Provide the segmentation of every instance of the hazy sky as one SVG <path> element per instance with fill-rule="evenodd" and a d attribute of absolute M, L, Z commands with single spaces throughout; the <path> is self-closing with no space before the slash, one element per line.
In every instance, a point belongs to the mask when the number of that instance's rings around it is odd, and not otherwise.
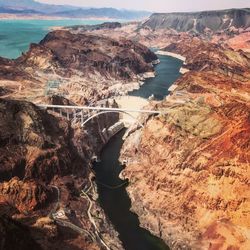
<path fill-rule="evenodd" d="M 37 0 L 37 1 L 46 3 L 61 4 L 66 4 L 79 6 L 90 7 L 112 7 L 117 8 L 136 9 L 153 11 L 160 12 L 186 11 L 190 11 L 207 10 L 216 9 L 237 8 L 250 7 L 250 0 L 189 0 Z"/>

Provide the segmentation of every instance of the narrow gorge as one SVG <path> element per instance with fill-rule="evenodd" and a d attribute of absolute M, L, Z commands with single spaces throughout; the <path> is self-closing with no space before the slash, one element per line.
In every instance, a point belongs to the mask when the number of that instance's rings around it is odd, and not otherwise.
<path fill-rule="evenodd" d="M 81 249 L 144 250 L 182 249 L 207 250 L 225 249 L 230 250 L 248 250 L 250 246 L 249 188 L 250 138 L 250 29 L 249 9 L 179 14 L 181 13 L 152 14 L 146 21 L 123 23 L 104 23 L 100 25 L 80 25 L 69 27 L 60 27 L 48 33 L 40 42 L 31 44 L 29 49 L 16 59 L 0 58 L 0 246 L 5 250 L 31 249 L 31 245 L 37 249 L 64 249 L 77 250 Z M 82 111 L 80 107 L 108 108 L 116 112 Z M 157 113 L 140 113 L 139 110 L 157 111 Z M 54 108 L 47 108 L 43 105 L 61 105 Z"/>

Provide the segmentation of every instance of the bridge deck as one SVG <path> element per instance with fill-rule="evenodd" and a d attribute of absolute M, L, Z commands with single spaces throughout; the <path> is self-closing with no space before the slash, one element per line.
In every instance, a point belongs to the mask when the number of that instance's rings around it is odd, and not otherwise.
<path fill-rule="evenodd" d="M 141 109 L 143 110 L 137 109 L 115 108 L 101 107 L 77 106 L 58 105 L 53 105 L 39 104 L 38 107 L 43 108 L 54 108 L 61 109 L 86 110 L 106 111 L 110 111 L 119 112 L 119 111 L 123 112 L 133 112 L 142 113 L 157 114 L 161 114 L 162 112 L 163 111 L 151 110 L 147 110 Z"/>

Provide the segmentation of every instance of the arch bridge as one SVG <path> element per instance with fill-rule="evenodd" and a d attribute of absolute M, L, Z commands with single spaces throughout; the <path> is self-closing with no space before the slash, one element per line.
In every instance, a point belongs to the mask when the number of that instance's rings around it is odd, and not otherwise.
<path fill-rule="evenodd" d="M 143 127 L 143 126 L 144 125 L 137 121 L 137 118 L 132 114 L 134 113 L 151 114 L 162 114 L 162 111 L 153 110 L 139 109 L 114 108 L 108 107 L 104 107 L 82 106 L 76 106 L 58 105 L 54 105 L 41 104 L 37 105 L 39 108 L 44 109 L 51 110 L 57 113 L 61 116 L 66 118 L 73 123 L 81 122 L 80 123 L 83 128 L 88 122 L 94 118 L 99 116 L 100 115 L 110 113 L 118 113 L 125 114 L 129 116 L 136 121 L 139 125 Z"/>

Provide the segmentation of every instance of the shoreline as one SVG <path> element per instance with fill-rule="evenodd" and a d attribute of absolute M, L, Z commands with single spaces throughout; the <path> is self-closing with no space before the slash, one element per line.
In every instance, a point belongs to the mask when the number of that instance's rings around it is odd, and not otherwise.
<path fill-rule="evenodd" d="M 190 70 L 184 67 L 181 67 L 179 71 L 182 75 L 190 71 Z"/>
<path fill-rule="evenodd" d="M 145 82 L 147 79 L 156 77 L 156 73 L 155 71 L 145 72 L 141 74 L 137 75 L 135 79 L 129 82 L 124 83 L 123 81 L 119 81 L 119 82 L 109 87 L 108 89 L 114 98 L 128 95 L 128 93 L 134 91 L 134 90 L 138 90 L 141 86 L 145 84 Z"/>
<path fill-rule="evenodd" d="M 178 59 L 184 62 L 186 61 L 186 57 L 183 56 L 179 54 L 171 52 L 160 50 L 156 51 L 155 54 L 159 55 L 170 56 Z"/>
<path fill-rule="evenodd" d="M 179 70 L 180 74 L 184 75 L 186 73 L 190 71 L 190 70 L 184 67 L 183 66 L 184 64 L 185 66 L 186 57 L 185 57 L 180 54 L 175 53 L 161 50 L 159 50 L 155 52 L 155 54 L 164 56 L 168 56 L 179 59 L 179 60 L 183 61 L 183 63 L 182 67 Z M 170 87 L 171 89 L 171 86 Z"/>

